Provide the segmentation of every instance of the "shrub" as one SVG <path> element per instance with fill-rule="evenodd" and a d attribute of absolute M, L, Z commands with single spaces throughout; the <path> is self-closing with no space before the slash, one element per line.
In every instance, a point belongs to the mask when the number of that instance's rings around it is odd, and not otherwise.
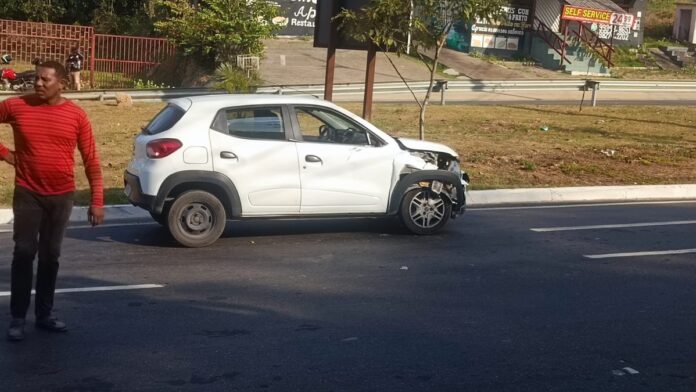
<path fill-rule="evenodd" d="M 223 89 L 230 93 L 247 92 L 253 92 L 260 83 L 260 80 L 256 72 L 250 71 L 247 75 L 247 72 L 229 63 L 224 63 L 217 67 L 215 74 L 216 83 L 215 87 L 219 89 Z"/>

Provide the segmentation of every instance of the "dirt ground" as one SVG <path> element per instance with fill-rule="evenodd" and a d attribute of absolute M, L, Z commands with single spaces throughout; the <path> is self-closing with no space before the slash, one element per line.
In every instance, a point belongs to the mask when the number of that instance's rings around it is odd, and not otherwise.
<path fill-rule="evenodd" d="M 471 175 L 473 189 L 602 185 L 695 183 L 696 174 L 696 107 L 610 106 L 584 109 L 581 113 L 577 107 L 529 106 L 433 106 L 427 111 L 426 139 L 445 143 L 459 152 L 463 168 Z M 162 103 L 136 103 L 133 107 L 125 108 L 106 103 L 81 102 L 93 123 L 102 161 L 108 203 L 123 203 L 123 172 L 132 153 L 133 139 L 142 125 L 161 109 Z M 416 137 L 418 129 L 416 104 L 376 104 L 373 114 L 373 123 L 394 136 Z M 0 206 L 10 206 L 14 171 L 5 164 L 0 171 Z M 84 203 L 88 200 L 88 187 L 81 164 L 77 170 L 79 202 Z M 9 146 L 13 145 L 9 125 L 0 125 L 0 141 Z M 345 104 L 347 108 L 359 114 L 362 108 L 360 104 Z"/>

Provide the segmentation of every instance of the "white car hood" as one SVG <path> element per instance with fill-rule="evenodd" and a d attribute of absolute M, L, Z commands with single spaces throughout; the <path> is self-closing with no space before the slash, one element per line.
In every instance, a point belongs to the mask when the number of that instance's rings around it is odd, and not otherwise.
<path fill-rule="evenodd" d="M 399 141 L 406 147 L 413 150 L 426 151 L 430 151 L 450 154 L 454 157 L 458 158 L 458 154 L 452 149 L 445 145 L 438 143 L 420 140 L 416 139 L 404 138 L 398 138 Z"/>

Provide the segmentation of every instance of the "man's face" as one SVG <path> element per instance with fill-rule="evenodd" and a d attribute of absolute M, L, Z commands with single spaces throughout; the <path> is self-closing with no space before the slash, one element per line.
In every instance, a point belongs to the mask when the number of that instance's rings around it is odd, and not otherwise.
<path fill-rule="evenodd" d="M 54 68 L 43 67 L 39 66 L 37 69 L 34 88 L 37 95 L 43 100 L 48 101 L 60 95 L 63 89 L 63 81 L 58 76 Z"/>

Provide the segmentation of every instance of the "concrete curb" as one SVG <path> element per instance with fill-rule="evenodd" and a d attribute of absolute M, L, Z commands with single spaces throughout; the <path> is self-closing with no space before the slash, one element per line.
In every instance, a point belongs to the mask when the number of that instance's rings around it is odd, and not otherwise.
<path fill-rule="evenodd" d="M 540 204 L 596 202 L 660 201 L 671 200 L 683 200 L 696 199 L 696 184 L 679 184 L 677 185 L 651 185 L 617 186 L 573 187 L 555 188 L 531 188 L 473 191 L 469 192 L 467 200 L 467 206 L 480 206 L 510 204 Z"/>
<path fill-rule="evenodd" d="M 553 188 L 527 188 L 469 191 L 467 197 L 467 206 L 474 207 L 519 204 L 552 204 L 575 203 L 610 202 L 652 201 L 683 200 L 696 200 L 696 184 L 680 184 L 676 185 L 650 185 L 616 186 L 575 187 Z M 106 221 L 110 223 L 129 220 L 150 219 L 149 213 L 143 209 L 129 205 L 114 205 L 105 207 Z M 69 221 L 87 223 L 87 207 L 75 207 Z M 0 224 L 8 224 L 13 222 L 13 214 L 11 209 L 0 209 Z"/>

